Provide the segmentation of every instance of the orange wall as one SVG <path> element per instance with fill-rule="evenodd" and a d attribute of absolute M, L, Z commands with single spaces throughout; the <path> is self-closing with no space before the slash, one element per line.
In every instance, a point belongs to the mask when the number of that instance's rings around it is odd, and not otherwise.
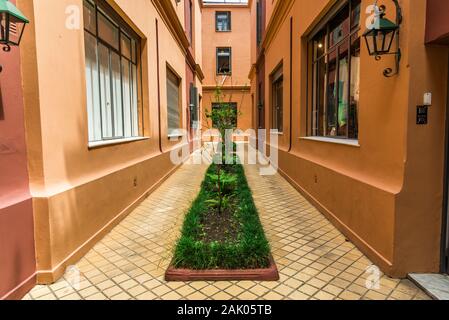
<path fill-rule="evenodd" d="M 237 103 L 237 108 L 239 113 L 238 117 L 238 121 L 237 128 L 244 131 L 253 128 L 253 122 L 252 118 L 253 114 L 253 107 L 251 97 L 249 90 L 227 90 L 223 92 L 223 102 L 232 102 Z M 209 91 L 205 91 L 203 97 L 203 131 L 211 129 L 211 120 L 206 118 L 206 112 L 211 112 L 212 103 L 216 101 L 214 92 Z"/>
<path fill-rule="evenodd" d="M 250 9 L 246 6 L 242 7 L 228 6 L 205 6 L 203 9 L 202 22 L 203 60 L 203 71 L 205 75 L 204 85 L 206 86 L 219 84 L 236 86 L 249 85 L 248 74 L 251 66 L 250 61 L 251 48 L 249 44 L 251 39 L 250 28 L 248 28 L 248 22 L 250 18 Z M 228 77 L 224 83 L 222 81 L 222 76 L 216 77 L 216 47 L 232 47 L 232 77 Z M 231 11 L 232 32 L 215 32 L 215 11 Z"/>
<path fill-rule="evenodd" d="M 328 9 L 333 1 L 325 0 L 296 0 L 287 2 L 292 4 L 284 19 L 271 24 L 277 27 L 272 38 L 265 42 L 265 101 L 269 101 L 269 75 L 282 60 L 284 69 L 284 134 L 279 138 L 280 170 L 287 179 L 314 202 L 346 235 L 354 241 L 380 266 L 391 275 L 403 276 L 408 272 L 438 272 L 441 221 L 445 104 L 446 100 L 447 50 L 443 48 L 427 48 L 424 44 L 426 1 L 402 2 L 404 13 L 404 23 L 401 29 L 401 47 L 403 54 L 400 75 L 388 79 L 382 76 L 383 69 L 394 64 L 392 57 L 384 57 L 379 63 L 369 56 L 362 41 L 359 124 L 360 128 L 358 145 L 349 145 L 311 140 L 306 137 L 307 81 L 307 35 L 310 29 Z M 426 126 L 416 126 L 416 105 L 422 104 L 424 92 L 432 92 L 434 103 L 430 110 L 430 123 Z M 290 62 L 290 20 L 293 16 L 293 60 Z M 270 108 L 266 103 L 266 126 L 270 127 Z M 364 0 L 362 4 L 362 25 L 365 18 L 364 8 L 373 1 Z M 292 91 L 292 115 L 289 111 L 291 89 Z M 290 68 L 292 72 L 292 84 L 290 87 Z M 387 7 L 393 10 L 392 4 L 386 2 Z M 290 116 L 293 124 L 290 136 Z"/>
<path fill-rule="evenodd" d="M 248 22 L 251 16 L 251 12 L 249 6 L 224 5 L 204 5 L 202 12 L 202 30 L 203 52 L 203 69 L 205 76 L 204 83 L 203 108 L 203 130 L 207 130 L 210 125 L 207 121 L 205 114 L 211 109 L 212 102 L 215 102 L 214 90 L 216 85 L 223 86 L 224 102 L 236 102 L 239 111 L 238 122 L 238 129 L 246 130 L 252 127 L 253 108 L 251 95 L 249 89 L 250 81 L 248 77 L 251 66 L 251 49 L 250 45 L 251 37 L 251 30 L 248 26 Z M 232 76 L 225 77 L 216 75 L 216 47 L 232 47 Z M 215 32 L 215 15 L 216 11 L 231 11 L 232 32 Z"/>
<path fill-rule="evenodd" d="M 184 50 L 150 1 L 107 0 L 142 38 L 142 97 L 139 102 L 143 108 L 144 136 L 141 141 L 92 148 L 88 148 L 88 135 L 84 61 L 84 30 L 70 30 L 65 27 L 67 5 L 77 5 L 82 10 L 82 0 L 18 0 L 20 6 L 32 22 L 26 32 L 22 44 L 23 80 L 31 188 L 35 209 L 35 223 L 38 278 L 39 282 L 52 282 L 64 271 L 64 267 L 80 258 L 98 239 L 128 213 L 138 201 L 144 197 L 177 167 L 169 161 L 169 152 L 178 144 L 169 141 L 167 131 L 166 66 L 170 65 L 183 80 L 180 86 L 182 94 L 182 125 L 186 126 L 186 59 Z M 159 145 L 158 104 L 158 83 L 157 70 L 158 62 L 160 67 L 161 151 Z M 175 12 L 182 18 L 184 14 L 184 7 L 179 4 Z M 159 38 L 159 62 L 157 58 L 157 38 Z M 156 19 L 158 23 L 159 35 L 156 34 Z"/>

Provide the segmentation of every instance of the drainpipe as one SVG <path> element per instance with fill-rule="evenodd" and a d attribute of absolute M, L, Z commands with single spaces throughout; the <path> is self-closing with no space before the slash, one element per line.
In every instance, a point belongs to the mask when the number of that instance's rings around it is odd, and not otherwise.
<path fill-rule="evenodd" d="M 292 148 L 292 139 L 293 141 L 292 132 L 292 122 L 293 124 L 292 117 L 292 110 L 293 108 L 292 97 L 293 69 L 293 21 L 293 17 L 290 17 L 290 53 L 289 51 L 290 57 L 290 73 L 289 80 L 290 84 L 289 97 L 289 104 L 290 112 L 289 117 L 290 115 L 289 140 L 289 147 L 288 152 L 291 152 Z"/>
<path fill-rule="evenodd" d="M 162 139 L 161 118 L 161 106 L 160 85 L 160 64 L 159 43 L 159 36 L 158 21 L 159 20 L 155 19 L 156 33 L 156 43 L 157 63 L 157 78 L 158 98 L 158 122 L 159 142 L 159 149 L 162 154 L 163 152 L 162 143 Z"/>

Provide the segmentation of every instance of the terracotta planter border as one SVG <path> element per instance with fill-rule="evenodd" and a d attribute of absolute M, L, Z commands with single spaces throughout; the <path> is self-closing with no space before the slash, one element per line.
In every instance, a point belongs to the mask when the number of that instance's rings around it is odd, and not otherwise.
<path fill-rule="evenodd" d="M 165 281 L 180 281 L 184 282 L 195 281 L 240 281 L 244 280 L 261 281 L 277 281 L 280 279 L 277 267 L 272 257 L 270 257 L 270 266 L 265 269 L 243 269 L 227 270 L 223 269 L 205 270 L 181 269 L 174 268 L 172 264 L 170 265 L 165 274 Z"/>

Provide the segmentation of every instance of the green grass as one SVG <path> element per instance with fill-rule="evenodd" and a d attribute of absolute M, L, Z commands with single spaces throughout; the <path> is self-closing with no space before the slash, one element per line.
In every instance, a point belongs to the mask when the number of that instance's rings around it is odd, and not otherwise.
<path fill-rule="evenodd" d="M 208 175 L 215 173 L 215 165 L 211 165 L 202 184 L 200 193 L 192 205 L 185 218 L 181 236 L 175 249 L 173 264 L 177 268 L 187 268 L 197 270 L 224 269 L 252 269 L 269 267 L 270 248 L 259 219 L 258 213 L 253 200 L 251 191 L 248 185 L 242 165 L 231 165 L 231 172 L 237 176 L 237 182 L 234 194 L 237 200 L 233 209 L 235 217 L 240 225 L 238 237 L 232 241 L 207 243 L 201 240 L 201 235 L 204 231 L 201 224 L 203 218 L 207 219 L 207 215 L 210 210 L 207 201 L 214 198 L 214 185 Z"/>

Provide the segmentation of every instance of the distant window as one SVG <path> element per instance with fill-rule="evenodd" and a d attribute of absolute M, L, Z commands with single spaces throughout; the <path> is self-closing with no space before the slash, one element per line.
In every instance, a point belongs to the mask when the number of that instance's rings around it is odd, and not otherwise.
<path fill-rule="evenodd" d="M 88 115 L 88 128 L 89 142 L 94 142 L 124 138 L 137 137 L 141 135 L 139 124 L 142 114 L 138 101 L 138 88 L 140 80 L 140 71 L 138 65 L 138 60 L 140 52 L 140 39 L 109 6 L 104 5 L 104 1 L 90 1 L 84 0 L 84 28 L 86 88 Z"/>
<path fill-rule="evenodd" d="M 217 128 L 219 124 L 217 119 L 222 119 L 225 117 L 220 117 L 218 113 L 219 112 L 224 109 L 229 108 L 230 108 L 230 113 L 231 117 L 225 120 L 230 122 L 225 124 L 226 127 L 234 128 L 233 129 L 237 128 L 237 103 L 233 102 L 223 103 L 225 102 L 222 103 L 212 103 L 212 116 L 213 128 Z"/>
<path fill-rule="evenodd" d="M 167 67 L 167 84 L 166 82 L 167 90 L 167 100 L 168 134 L 171 135 L 178 134 L 180 127 L 181 123 L 180 106 L 180 86 L 181 80 L 171 69 Z"/>
<path fill-rule="evenodd" d="M 217 74 L 220 75 L 226 75 L 231 74 L 232 68 L 231 64 L 232 64 L 231 52 L 231 48 L 227 47 L 228 48 L 217 48 L 217 58 L 216 56 L 217 64 Z"/>
<path fill-rule="evenodd" d="M 283 69 L 281 65 L 273 75 L 271 81 L 272 79 L 272 129 L 276 129 L 280 132 L 283 132 Z"/>
<path fill-rule="evenodd" d="M 218 32 L 222 32 L 231 31 L 231 12 L 227 11 L 225 12 L 216 12 L 216 31 Z"/>

